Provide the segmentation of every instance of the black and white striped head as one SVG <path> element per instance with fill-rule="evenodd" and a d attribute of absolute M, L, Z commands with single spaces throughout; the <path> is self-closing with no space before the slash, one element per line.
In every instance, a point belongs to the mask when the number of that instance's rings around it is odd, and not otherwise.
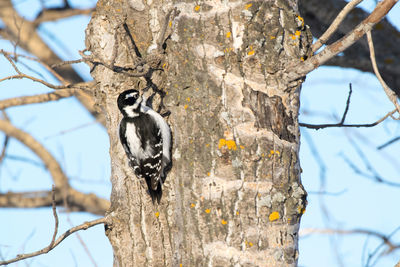
<path fill-rule="evenodd" d="M 126 117 L 136 117 L 139 115 L 140 107 L 142 102 L 142 98 L 137 90 L 132 89 L 124 91 L 120 94 L 117 100 L 118 107 L 125 118 Z"/>

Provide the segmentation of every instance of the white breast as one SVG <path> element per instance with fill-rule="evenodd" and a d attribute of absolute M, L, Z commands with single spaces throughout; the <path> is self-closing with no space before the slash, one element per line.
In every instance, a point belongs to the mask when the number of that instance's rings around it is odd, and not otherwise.
<path fill-rule="evenodd" d="M 130 149 L 131 154 L 137 159 L 144 159 L 152 156 L 153 152 L 154 152 L 152 148 L 149 145 L 145 146 L 147 150 L 143 150 L 140 139 L 139 138 L 136 133 L 136 128 L 134 124 L 132 123 L 127 123 L 126 126 L 126 137 L 128 145 Z"/>

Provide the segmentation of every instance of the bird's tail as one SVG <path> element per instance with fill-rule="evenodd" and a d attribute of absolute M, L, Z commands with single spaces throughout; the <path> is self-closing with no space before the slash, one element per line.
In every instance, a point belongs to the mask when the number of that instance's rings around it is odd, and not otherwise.
<path fill-rule="evenodd" d="M 156 189 L 154 190 L 151 184 L 151 183 L 150 179 L 146 179 L 146 181 L 148 188 L 149 195 L 151 196 L 153 204 L 155 203 L 155 200 L 157 200 L 157 203 L 160 204 L 160 202 L 162 195 L 162 189 L 161 180 L 158 184 Z"/>

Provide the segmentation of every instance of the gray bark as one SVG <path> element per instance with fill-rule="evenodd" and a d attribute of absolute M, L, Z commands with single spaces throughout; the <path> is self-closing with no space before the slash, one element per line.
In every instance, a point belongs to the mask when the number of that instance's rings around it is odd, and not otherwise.
<path fill-rule="evenodd" d="M 300 182 L 298 113 L 300 80 L 290 83 L 282 78 L 287 65 L 305 59 L 309 53 L 310 35 L 297 11 L 296 1 L 284 0 L 256 2 L 237 1 L 231 2 L 208 1 L 197 6 L 195 2 L 152 0 L 110 1 L 100 0 L 87 30 L 87 46 L 93 57 L 92 76 L 97 81 L 96 100 L 105 112 L 109 136 L 112 167 L 112 184 L 111 207 L 108 213 L 113 223 L 106 226 L 106 233 L 113 247 L 115 266 L 267 266 L 293 266 L 297 264 L 299 222 L 306 205 L 306 194 Z M 118 126 L 121 118 L 115 102 L 120 92 L 132 88 L 141 89 L 151 84 L 153 88 L 144 94 L 155 93 L 153 107 L 161 112 L 170 111 L 168 121 L 173 132 L 173 167 L 164 185 L 164 193 L 160 205 L 152 205 L 144 182 L 135 177 L 128 165 L 123 149 L 118 140 Z M 148 67 L 152 70 L 143 77 L 130 77 Z M 159 38 L 166 24 L 166 50 L 160 48 L 165 38 Z M 137 49 L 136 50 L 122 24 L 126 22 Z M 166 15 L 175 8 L 178 12 L 173 12 L 168 20 Z M 138 62 L 147 62 L 137 69 Z M 155 94 L 161 89 L 166 95 Z"/>

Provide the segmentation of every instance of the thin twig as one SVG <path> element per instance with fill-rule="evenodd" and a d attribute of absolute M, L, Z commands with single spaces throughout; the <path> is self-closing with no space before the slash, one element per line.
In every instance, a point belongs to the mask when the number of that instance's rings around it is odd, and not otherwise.
<path fill-rule="evenodd" d="M 389 87 L 383 79 L 379 72 L 377 65 L 375 56 L 375 52 L 372 38 L 371 31 L 366 32 L 370 53 L 370 57 L 373 68 L 375 74 L 382 86 L 387 96 L 392 103 L 393 103 L 397 110 L 400 115 L 400 106 L 397 100 L 397 97 L 394 91 L 391 89 Z"/>
<path fill-rule="evenodd" d="M 75 64 L 84 62 L 84 60 L 82 59 L 78 59 L 76 60 L 62 61 L 62 62 L 55 64 L 54 64 L 49 67 L 54 68 L 55 68 L 66 65 Z"/>
<path fill-rule="evenodd" d="M 389 141 L 377 147 L 378 150 L 380 150 L 390 145 L 399 140 L 400 140 L 400 136 L 396 137 Z"/>
<path fill-rule="evenodd" d="M 346 124 L 342 123 L 330 124 L 316 124 L 318 125 L 303 123 L 299 123 L 299 126 L 317 130 L 324 128 L 337 127 L 353 127 L 357 128 L 362 127 L 372 127 L 377 125 L 385 120 L 390 116 L 391 116 L 398 111 L 395 109 L 393 110 L 380 119 L 372 123 L 366 124 Z"/>
<path fill-rule="evenodd" d="M 15 258 L 5 261 L 0 261 L 0 265 L 5 265 L 19 261 L 25 259 L 37 256 L 43 254 L 47 253 L 53 249 L 58 245 L 66 238 L 70 235 L 78 231 L 83 230 L 87 230 L 87 229 L 99 224 L 103 224 L 106 223 L 106 219 L 107 218 L 103 217 L 92 221 L 86 222 L 82 224 L 71 228 L 64 233 L 55 240 L 52 244 L 45 248 L 38 251 L 32 253 L 22 254 L 17 255 Z"/>
<path fill-rule="evenodd" d="M 61 82 L 61 83 L 65 85 L 69 83 L 59 74 L 54 70 L 47 64 L 41 60 L 37 58 L 24 55 L 15 53 L 16 52 L 8 52 L 2 49 L 1 48 L 0 53 L 3 54 L 7 59 L 9 56 L 13 56 L 14 60 L 17 60 L 18 57 L 20 57 L 28 59 L 39 63 L 40 64 Z M 13 62 L 9 60 L 18 74 L 22 75 L 22 74 L 18 69 L 13 63 Z"/>
<path fill-rule="evenodd" d="M 398 249 L 400 248 L 400 244 L 396 244 L 391 241 L 390 238 L 391 235 L 387 236 L 378 232 L 370 230 L 364 229 L 342 230 L 344 229 L 322 229 L 308 228 L 304 228 L 306 229 L 301 229 L 299 233 L 301 237 L 302 237 L 313 234 L 359 234 L 370 235 L 380 239 L 389 247 L 389 251 L 393 251 L 394 249 Z"/>
<path fill-rule="evenodd" d="M 354 7 L 358 5 L 359 3 L 363 1 L 364 0 L 353 0 L 347 4 L 340 12 L 336 18 L 334 20 L 329 27 L 321 36 L 312 46 L 312 52 L 316 52 L 319 48 L 327 42 L 332 35 L 337 29 L 349 12 L 354 9 Z"/>
<path fill-rule="evenodd" d="M 0 164 L 2 163 L 5 157 L 8 144 L 9 140 L 9 135 L 5 135 L 5 138 L 4 138 L 2 150 L 0 156 Z M 6 112 L 2 109 L 2 114 L 5 120 L 10 121 L 8 116 Z"/>

